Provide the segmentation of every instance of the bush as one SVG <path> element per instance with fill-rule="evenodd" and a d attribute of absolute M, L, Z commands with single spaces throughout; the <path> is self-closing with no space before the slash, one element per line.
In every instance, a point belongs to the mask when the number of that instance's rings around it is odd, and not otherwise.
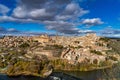
<path fill-rule="evenodd" d="M 112 48 L 112 50 L 116 53 L 120 54 L 120 41 L 118 41 L 115 39 L 116 40 L 111 40 L 107 45 L 107 47 Z"/>
<path fill-rule="evenodd" d="M 99 40 L 106 42 L 107 42 L 111 39 L 107 38 L 100 38 Z"/>
<path fill-rule="evenodd" d="M 94 50 L 90 50 L 90 52 L 98 55 L 102 55 L 103 54 L 99 51 Z"/>
<path fill-rule="evenodd" d="M 4 63 L 0 61 L 0 68 L 4 68 L 5 67 Z"/>
<path fill-rule="evenodd" d="M 74 43 L 79 43 L 77 44 L 81 43 L 78 41 L 74 41 Z"/>
<path fill-rule="evenodd" d="M 61 45 L 53 45 L 53 47 L 55 47 L 57 49 L 63 49 L 63 46 Z"/>
<path fill-rule="evenodd" d="M 97 43 L 98 46 L 105 46 L 101 43 Z"/>
<path fill-rule="evenodd" d="M 19 46 L 21 48 L 26 48 L 30 46 L 28 43 L 24 43 Z"/>
<path fill-rule="evenodd" d="M 43 48 L 45 50 L 51 50 L 57 49 L 61 49 L 65 48 L 61 45 L 48 45 Z"/>
<path fill-rule="evenodd" d="M 21 60 L 19 61 L 18 61 L 12 66 L 8 68 L 7 73 L 10 74 L 21 74 L 23 72 L 28 72 L 25 74 L 29 73 L 34 74 L 35 73 L 36 74 L 40 74 L 40 73 L 42 70 L 45 64 L 36 62 L 37 61 L 30 61 L 32 62 L 26 61 Z"/>
<path fill-rule="evenodd" d="M 118 58 L 113 56 L 109 56 L 110 59 L 114 61 L 118 61 Z"/>

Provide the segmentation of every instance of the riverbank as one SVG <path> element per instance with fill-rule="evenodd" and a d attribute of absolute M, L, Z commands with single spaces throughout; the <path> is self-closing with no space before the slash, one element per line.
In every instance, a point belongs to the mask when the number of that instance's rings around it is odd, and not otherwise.
<path fill-rule="evenodd" d="M 6 70 L 4 71 L 4 70 L 1 70 L 1 73 L 4 73 L 10 76 L 19 76 L 19 75 L 26 75 L 27 76 L 28 75 L 36 76 L 36 77 L 46 77 L 49 76 L 50 74 L 44 75 L 49 72 L 52 68 L 54 71 L 93 71 L 93 70 L 107 69 L 107 68 L 111 68 L 114 64 L 112 64 L 108 61 L 108 62 L 105 62 L 100 65 L 97 65 L 97 64 L 76 64 L 77 65 L 69 64 L 69 63 L 67 63 L 67 60 L 57 59 L 56 60 L 52 60 L 48 62 L 48 64 L 45 63 L 45 62 L 42 62 L 43 65 L 42 66 L 43 66 L 42 70 L 40 71 L 38 70 L 38 68 L 35 67 L 34 70 L 33 69 L 29 70 L 31 66 L 28 65 L 27 66 L 24 66 L 25 65 L 25 62 L 24 65 L 23 65 L 23 62 L 20 63 L 20 64 L 14 67 L 14 66 L 10 68 L 10 67 L 8 69 L 6 68 Z M 20 68 L 20 70 L 18 70 L 19 66 L 21 66 Z M 26 64 L 28 64 L 27 62 Z M 21 65 L 23 65 L 23 67 Z M 52 71 L 50 73 L 52 73 Z M 105 64 L 103 65 L 103 64 Z M 32 66 L 34 66 L 32 65 Z M 27 67 L 29 67 L 27 68 Z M 23 70 L 23 69 L 25 69 Z M 32 63 L 33 64 L 33 63 Z M 29 68 L 29 69 L 28 69 Z M 16 70 L 17 69 L 17 70 Z"/>
<path fill-rule="evenodd" d="M 114 65 L 113 62 L 109 61 L 102 62 L 99 64 L 89 64 L 85 63 L 81 64 L 79 63 L 75 65 L 68 63 L 68 61 L 67 60 L 57 59 L 55 60 L 50 61 L 50 63 L 53 67 L 55 71 L 89 71 L 103 69 L 110 68 Z"/>
<path fill-rule="evenodd" d="M 98 79 L 103 80 L 107 80 L 105 79 L 110 80 L 116 79 L 114 80 L 120 80 L 120 73 L 119 75 L 120 71 L 120 65 L 119 63 L 109 68 L 104 68 L 102 69 L 101 67 L 101 69 L 85 71 L 79 71 L 75 70 L 77 71 L 73 70 L 74 71 L 70 70 L 72 71 L 68 70 L 61 70 L 55 71 L 55 70 L 48 76 L 44 78 L 43 78 L 39 76 L 29 74 L 29 75 L 24 74 L 14 75 L 9 76 L 9 75 L 4 74 L 0 74 L 0 80 L 56 80 L 54 79 L 63 80 L 61 79 L 68 80 L 100 80 Z"/>
<path fill-rule="evenodd" d="M 89 69 L 79 70 L 78 69 L 76 70 L 72 69 L 74 70 L 71 69 L 69 70 L 65 69 L 59 70 L 56 69 L 55 71 L 65 71 L 63 72 L 68 71 L 83 71 L 84 72 L 97 70 L 108 69 L 113 67 L 111 66 L 106 66 L 102 67 L 94 67 L 93 69 Z"/>

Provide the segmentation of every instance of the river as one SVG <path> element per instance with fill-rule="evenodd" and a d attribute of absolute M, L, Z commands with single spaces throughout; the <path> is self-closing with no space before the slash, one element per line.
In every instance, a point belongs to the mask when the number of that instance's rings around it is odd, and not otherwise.
<path fill-rule="evenodd" d="M 83 80 L 120 80 L 120 64 L 116 65 L 111 68 L 99 70 L 90 71 L 84 72 L 77 71 L 79 72 L 75 71 L 70 72 L 68 71 L 63 72 L 71 75 L 82 79 Z"/>

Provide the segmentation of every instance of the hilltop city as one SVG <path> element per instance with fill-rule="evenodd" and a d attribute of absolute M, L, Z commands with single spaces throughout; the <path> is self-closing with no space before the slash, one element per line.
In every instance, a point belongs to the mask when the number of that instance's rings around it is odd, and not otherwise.
<path fill-rule="evenodd" d="M 0 71 L 1 73 L 5 73 L 11 76 L 13 76 L 23 74 L 28 75 L 43 76 L 47 76 L 54 70 L 80 71 L 88 71 L 98 69 L 102 69 L 112 67 L 112 66 L 120 61 L 120 57 L 119 52 L 116 51 L 113 46 L 109 45 L 112 44 L 114 40 L 108 38 L 102 37 L 97 36 L 95 33 L 90 33 L 83 36 L 50 36 L 46 35 L 34 36 L 5 36 L 0 39 Z"/>

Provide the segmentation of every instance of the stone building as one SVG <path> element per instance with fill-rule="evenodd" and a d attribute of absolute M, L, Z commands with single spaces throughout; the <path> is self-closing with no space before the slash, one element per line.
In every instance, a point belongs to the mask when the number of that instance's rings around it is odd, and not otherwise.
<path fill-rule="evenodd" d="M 50 39 L 48 35 L 41 35 L 39 36 L 35 36 L 33 39 L 37 41 L 42 43 L 46 43 L 49 42 Z"/>

